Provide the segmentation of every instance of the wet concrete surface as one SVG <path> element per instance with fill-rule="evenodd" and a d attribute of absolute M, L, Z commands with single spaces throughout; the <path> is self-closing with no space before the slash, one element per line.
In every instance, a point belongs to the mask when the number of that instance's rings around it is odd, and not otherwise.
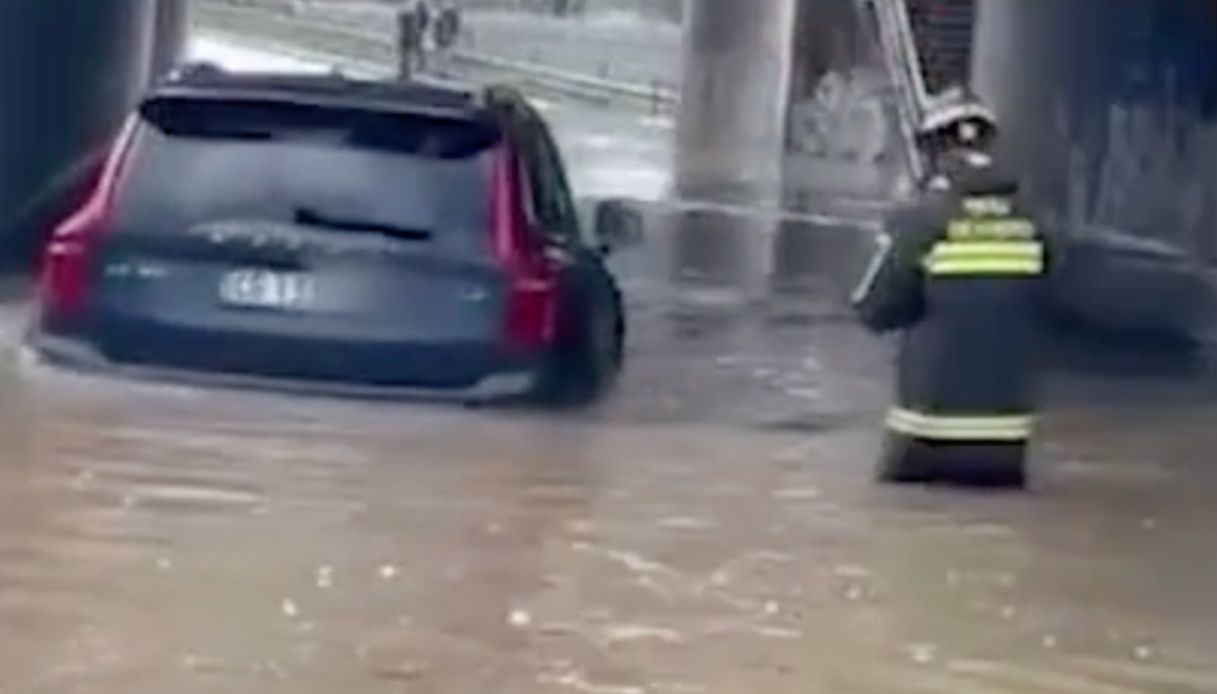
<path fill-rule="evenodd" d="M 587 76 L 645 85 L 656 83 L 669 86 L 677 84 L 681 76 L 681 26 L 655 17 L 642 16 L 632 11 L 594 11 L 584 18 L 559 18 L 531 12 L 469 10 L 463 16 L 463 29 L 459 44 L 462 49 L 497 58 L 548 66 Z M 378 3 L 344 1 L 303 5 L 296 16 L 330 22 L 373 32 L 382 32 L 392 26 L 395 10 Z"/>
<path fill-rule="evenodd" d="M 30 305 L 19 282 L 0 289 L 0 692 L 179 693 L 202 692 L 514 692 L 614 694 L 825 693 L 1111 694 L 1217 692 L 1217 555 L 1212 551 L 1217 514 L 1213 385 L 1189 372 L 1132 371 L 1145 355 L 1076 360 L 1053 378 L 1031 493 L 1006 495 L 879 487 L 870 481 L 889 378 L 890 345 L 854 327 L 831 289 L 813 279 L 747 297 L 680 274 L 680 250 L 652 246 L 617 260 L 632 313 L 627 372 L 617 391 L 598 409 L 562 414 L 240 392 L 78 375 L 32 364 L 19 347 Z M 625 185 L 614 167 L 665 175 L 602 137 L 573 126 L 596 118 L 560 111 L 556 127 L 584 185 Z M 772 249 L 784 267 L 832 267 Z M 728 244 L 709 264 L 727 267 L 742 244 Z M 799 237 L 803 254 L 830 247 Z M 702 282 L 695 289 L 672 282 L 675 276 Z"/>

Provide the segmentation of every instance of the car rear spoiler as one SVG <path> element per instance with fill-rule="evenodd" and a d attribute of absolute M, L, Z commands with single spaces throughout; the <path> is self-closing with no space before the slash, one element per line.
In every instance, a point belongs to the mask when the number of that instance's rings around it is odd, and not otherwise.
<path fill-rule="evenodd" d="M 172 85 L 159 88 L 146 97 L 140 104 L 140 114 L 145 114 L 163 104 L 176 103 L 238 103 L 292 106 L 351 111 L 363 111 L 388 115 L 419 116 L 445 120 L 473 122 L 491 122 L 490 115 L 468 105 L 456 106 L 451 104 L 405 101 L 393 99 L 355 98 L 343 93 L 299 92 L 261 88 L 255 86 L 212 89 L 190 85 Z"/>

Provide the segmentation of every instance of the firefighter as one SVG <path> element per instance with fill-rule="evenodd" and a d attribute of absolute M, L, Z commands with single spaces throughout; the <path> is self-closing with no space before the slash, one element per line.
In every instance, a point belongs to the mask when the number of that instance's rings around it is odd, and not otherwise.
<path fill-rule="evenodd" d="M 964 97 L 930 112 L 920 131 L 920 143 L 932 169 L 915 203 L 893 215 L 888 224 L 885 244 L 853 299 L 862 322 L 877 332 L 901 331 L 895 404 L 888 415 L 880 479 L 898 483 L 936 483 L 1019 488 L 1025 484 L 1027 448 L 1033 429 L 1035 364 L 1039 295 L 1045 268 L 1044 243 L 1036 227 L 1019 206 L 1017 181 L 999 168 L 990 152 L 998 131 L 994 116 L 979 101 Z"/>

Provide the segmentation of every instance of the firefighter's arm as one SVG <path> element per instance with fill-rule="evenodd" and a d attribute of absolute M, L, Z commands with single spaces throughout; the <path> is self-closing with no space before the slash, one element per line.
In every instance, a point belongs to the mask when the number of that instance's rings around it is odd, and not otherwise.
<path fill-rule="evenodd" d="M 921 261 L 933 239 L 928 238 L 932 231 L 918 215 L 896 218 L 879 239 L 879 247 L 865 275 L 852 297 L 855 310 L 863 324 L 878 333 L 907 328 L 920 320 L 924 309 L 924 288 Z"/>

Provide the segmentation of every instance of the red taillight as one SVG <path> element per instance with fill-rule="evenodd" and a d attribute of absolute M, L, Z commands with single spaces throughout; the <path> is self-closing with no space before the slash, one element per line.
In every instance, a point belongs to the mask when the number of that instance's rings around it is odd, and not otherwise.
<path fill-rule="evenodd" d="M 495 151 L 493 164 L 491 221 L 494 256 L 508 275 L 508 295 L 504 329 L 504 339 L 510 348 L 528 350 L 551 345 L 557 336 L 558 310 L 558 286 L 556 274 L 541 245 L 529 231 L 520 199 L 523 194 L 516 157 L 505 146 Z"/>
<path fill-rule="evenodd" d="M 84 203 L 77 210 L 58 225 L 51 234 L 42 259 L 40 286 L 42 308 L 47 314 L 59 316 L 77 311 L 83 304 L 88 291 L 88 268 L 92 247 L 109 216 L 125 159 L 135 132 L 136 120 L 131 117 L 125 124 L 119 136 L 111 148 Z"/>

